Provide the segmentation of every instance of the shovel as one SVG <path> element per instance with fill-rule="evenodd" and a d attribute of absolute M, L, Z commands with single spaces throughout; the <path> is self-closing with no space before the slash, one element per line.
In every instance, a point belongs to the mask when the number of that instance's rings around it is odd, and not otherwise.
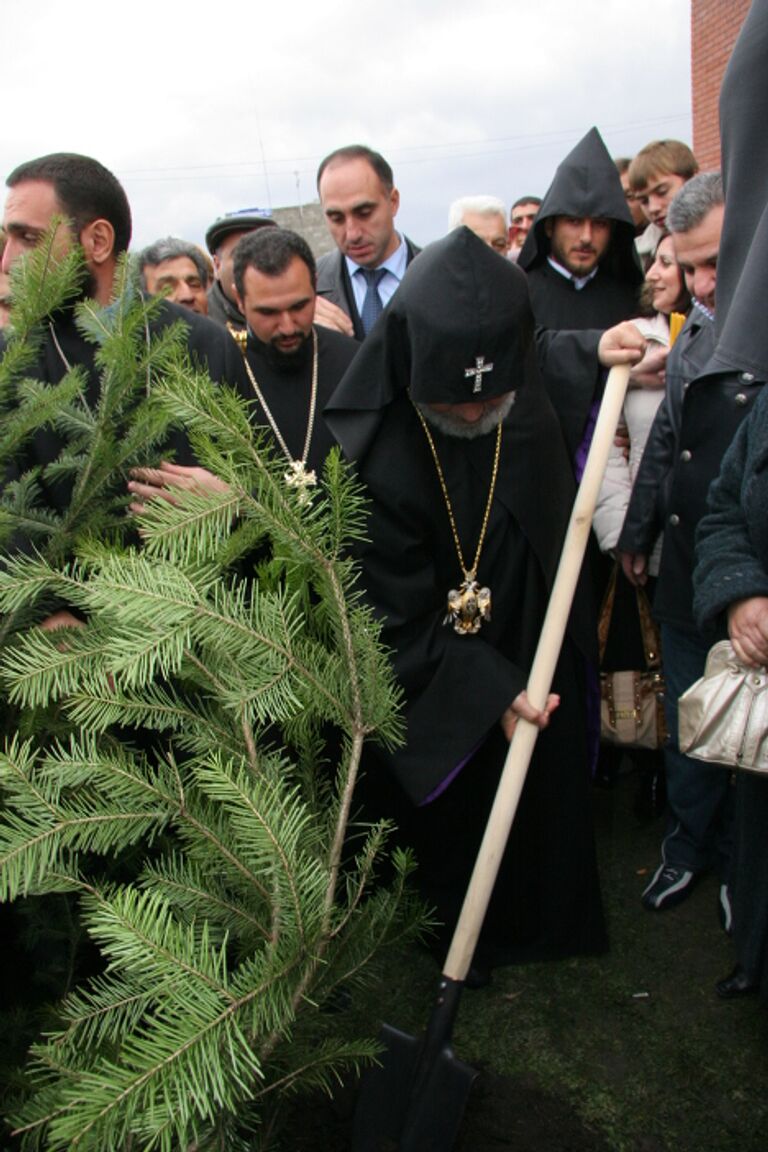
<path fill-rule="evenodd" d="M 380 1065 L 364 1075 L 354 1120 L 352 1150 L 360 1152 L 451 1152 L 477 1071 L 457 1058 L 451 1049 L 451 1038 L 461 995 L 500 866 L 539 729 L 522 718 L 517 723 L 451 945 L 441 974 L 437 994 L 423 1038 L 413 1037 L 385 1024 L 379 1037 L 385 1048 Z M 594 510 L 628 382 L 629 366 L 622 365 L 610 370 L 583 477 L 574 503 L 553 588 L 527 686 L 528 699 L 539 709 L 544 707 L 550 689 L 590 531 Z"/>

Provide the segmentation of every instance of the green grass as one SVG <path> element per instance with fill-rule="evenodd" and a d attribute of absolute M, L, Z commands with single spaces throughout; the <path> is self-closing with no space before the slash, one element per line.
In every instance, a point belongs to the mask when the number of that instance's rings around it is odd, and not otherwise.
<path fill-rule="evenodd" d="M 631 811 L 635 777 L 622 775 L 613 791 L 594 793 L 601 872 L 612 949 L 604 956 L 498 970 L 489 989 L 464 994 L 454 1037 L 456 1056 L 487 1072 L 499 1074 L 569 1105 L 601 1146 L 622 1152 L 761 1152 L 768 1146 L 768 1010 L 753 998 L 724 1004 L 715 996 L 713 985 L 734 963 L 733 945 L 720 929 L 717 917 L 717 879 L 706 876 L 683 905 L 658 914 L 645 911 L 638 900 L 646 879 L 656 866 L 664 819 L 641 827 Z M 380 986 L 355 1010 L 356 1024 L 374 1015 L 411 1034 L 422 1031 L 436 986 L 436 972 L 427 955 L 410 950 L 399 955 L 386 986 Z M 544 1143 L 542 1152 L 557 1145 Z"/>

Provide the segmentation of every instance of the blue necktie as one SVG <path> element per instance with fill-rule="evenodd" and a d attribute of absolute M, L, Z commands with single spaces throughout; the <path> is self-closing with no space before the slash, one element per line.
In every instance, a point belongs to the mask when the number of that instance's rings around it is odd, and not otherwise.
<path fill-rule="evenodd" d="M 377 287 L 388 271 L 380 267 L 380 269 L 360 269 L 359 271 L 365 279 L 367 286 L 361 314 L 361 319 L 364 333 L 367 335 L 382 312 L 384 307 Z"/>

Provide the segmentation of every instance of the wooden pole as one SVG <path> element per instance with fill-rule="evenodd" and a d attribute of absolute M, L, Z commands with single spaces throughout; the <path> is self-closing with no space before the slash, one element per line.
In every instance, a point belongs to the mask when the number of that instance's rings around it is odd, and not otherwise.
<path fill-rule="evenodd" d="M 547 700 L 566 629 L 572 603 L 591 528 L 594 511 L 622 407 L 629 377 L 629 365 L 614 366 L 609 374 L 584 472 L 573 507 L 548 607 L 527 686 L 528 697 L 535 708 L 542 709 Z M 469 969 L 496 879 L 539 730 L 534 724 L 521 718 L 517 723 L 470 882 L 443 971 L 450 979 L 463 981 Z"/>

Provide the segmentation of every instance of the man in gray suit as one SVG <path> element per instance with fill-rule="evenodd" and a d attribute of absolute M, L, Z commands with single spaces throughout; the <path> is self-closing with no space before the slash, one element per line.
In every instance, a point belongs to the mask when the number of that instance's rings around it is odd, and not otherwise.
<path fill-rule="evenodd" d="M 394 222 L 399 206 L 399 193 L 394 184 L 392 169 L 381 155 L 362 145 L 351 145 L 336 150 L 323 160 L 318 171 L 318 192 L 327 224 L 338 250 L 321 258 L 318 263 L 316 323 L 333 328 L 362 341 L 398 287 L 407 266 L 419 250 L 395 229 Z"/>

